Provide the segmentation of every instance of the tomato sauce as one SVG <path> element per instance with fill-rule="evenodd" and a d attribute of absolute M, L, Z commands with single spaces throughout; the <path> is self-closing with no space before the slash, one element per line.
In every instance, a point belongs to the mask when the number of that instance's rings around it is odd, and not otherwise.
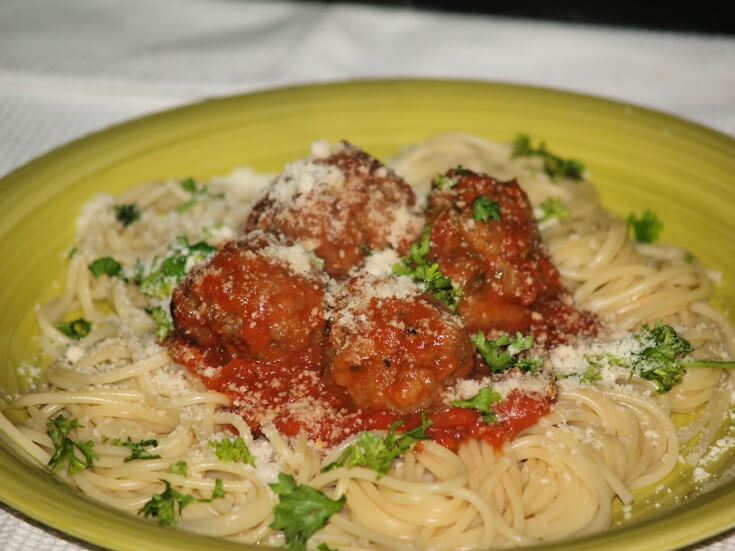
<path fill-rule="evenodd" d="M 203 378 L 207 387 L 224 393 L 230 397 L 233 407 L 257 433 L 264 422 L 269 420 L 284 435 L 293 437 L 304 431 L 311 441 L 322 447 L 335 446 L 353 434 L 368 430 L 387 430 L 391 424 L 401 419 L 406 421 L 397 428 L 397 432 L 405 432 L 421 425 L 421 413 L 417 412 L 404 417 L 387 410 L 362 410 L 350 405 L 350 400 L 339 387 L 325 384 L 315 369 L 287 363 L 266 365 L 234 359 L 210 377 L 194 351 L 180 343 L 170 347 L 175 359 Z M 549 397 L 512 390 L 506 399 L 493 405 L 498 422 L 486 424 L 477 409 L 450 407 L 428 410 L 425 415 L 432 423 L 426 431 L 434 441 L 452 450 L 457 450 L 461 442 L 468 439 L 482 439 L 498 449 L 525 429 L 537 423 L 540 418 L 549 413 L 552 403 Z"/>

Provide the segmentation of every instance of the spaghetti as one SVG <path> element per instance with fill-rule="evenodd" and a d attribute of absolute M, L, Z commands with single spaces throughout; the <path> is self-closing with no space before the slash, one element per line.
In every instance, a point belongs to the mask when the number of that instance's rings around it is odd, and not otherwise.
<path fill-rule="evenodd" d="M 334 464 L 359 435 L 316 446 L 304 431 L 288 435 L 269 418 L 255 428 L 232 408 L 231 395 L 207 388 L 200 377 L 173 360 L 159 339 L 173 285 L 162 268 L 164 259 L 176 258 L 185 271 L 212 256 L 200 243 L 220 245 L 233 239 L 271 177 L 245 170 L 206 183 L 174 181 L 137 187 L 118 197 L 100 196 L 85 206 L 79 221 L 75 255 L 70 258 L 63 295 L 37 309 L 43 349 L 52 359 L 41 387 L 15 398 L 0 423 L 21 447 L 41 463 L 53 462 L 54 447 L 48 423 L 60 415 L 79 422 L 73 433 L 76 442 L 92 442 L 97 459 L 86 469 L 58 473 L 90 497 L 135 515 L 170 486 L 190 499 L 174 520 L 181 529 L 242 542 L 285 545 L 284 532 L 272 528 L 278 497 L 271 486 L 282 472 L 336 500 L 345 497 L 344 507 L 308 539 L 308 547 L 412 549 L 466 549 L 519 546 L 585 535 L 606 529 L 613 521 L 613 502 L 630 507 L 635 489 L 655 484 L 675 469 L 700 468 L 730 408 L 731 377 L 721 369 L 688 369 L 683 381 L 667 393 L 659 393 L 655 383 L 635 376 L 611 362 L 600 364 L 594 381 L 580 380 L 587 358 L 629 354 L 636 341 L 630 335 L 645 323 L 669 323 L 693 345 L 692 358 L 735 358 L 735 335 L 728 321 L 708 304 L 714 287 L 706 269 L 676 246 L 632 243 L 624 223 L 603 208 L 590 182 L 549 177 L 539 157 L 511 157 L 511 147 L 466 134 L 445 134 L 403 151 L 389 164 L 422 198 L 435 175 L 457 165 L 501 179 L 516 178 L 536 209 L 550 198 L 562 202 L 568 214 L 540 222 L 539 230 L 574 304 L 597 315 L 602 322 L 600 334 L 537 350 L 558 380 L 558 396 L 550 412 L 502 446 L 481 438 L 462 439 L 455 451 L 428 439 L 408 448 L 384 474 L 366 467 Z M 229 461 L 218 454 L 217 442 L 241 437 L 253 460 Z M 461 376 L 444 391 L 447 399 L 467 399 L 484 384 Z M 59 330 L 59 322 L 82 318 L 90 323 L 89 334 L 70 336 Z M 134 205 L 140 209 L 140 217 L 129 225 L 115 216 L 115 205 Z M 99 258 L 113 258 L 120 268 L 95 277 L 88 266 Z M 494 385 L 506 399 L 525 382 L 523 376 Z M 366 260 L 377 271 L 398 261 L 396 253 Z M 671 414 L 699 411 L 693 423 L 677 429 Z M 390 231 L 384 246 L 397 247 L 402 238 Z M 140 282 L 155 273 L 164 275 L 150 285 L 145 292 Z M 123 441 L 143 443 L 135 459 Z M 335 273 L 347 272 L 336 256 Z"/>

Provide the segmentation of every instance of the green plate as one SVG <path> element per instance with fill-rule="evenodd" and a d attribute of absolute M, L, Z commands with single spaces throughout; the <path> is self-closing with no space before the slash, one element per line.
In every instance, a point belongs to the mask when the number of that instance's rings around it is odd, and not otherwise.
<path fill-rule="evenodd" d="M 0 388 L 13 393 L 23 388 L 15 370 L 23 360 L 32 360 L 36 351 L 33 306 L 56 292 L 51 285 L 60 278 L 75 229 L 74 222 L 82 203 L 100 191 L 114 193 L 146 181 L 171 177 L 209 177 L 246 164 L 260 170 L 279 171 L 285 162 L 307 155 L 311 141 L 349 139 L 381 158 L 395 153 L 401 147 L 444 131 L 465 131 L 508 142 L 521 130 L 546 141 L 555 152 L 584 160 L 608 208 L 623 215 L 648 206 L 665 220 L 664 240 L 689 248 L 706 264 L 726 274 L 715 298 L 722 310 L 735 306 L 735 139 L 662 113 L 597 98 L 539 88 L 487 83 L 426 80 L 389 80 L 352 82 L 281 89 L 204 102 L 126 123 L 71 143 L 20 168 L 0 181 L 0 369 Z M 239 545 L 167 529 L 118 512 L 88 499 L 56 479 L 13 447 L 6 434 L 0 433 L 0 499 L 34 519 L 89 542 L 116 549 L 244 549 Z M 661 549 L 688 544 L 735 526 L 735 482 L 731 481 L 678 507 L 657 511 L 625 526 L 566 544 L 565 549 Z M 686 492 L 694 489 L 690 479 L 673 482 L 685 486 Z M 735 460 L 732 456 L 721 467 L 731 469 Z"/>

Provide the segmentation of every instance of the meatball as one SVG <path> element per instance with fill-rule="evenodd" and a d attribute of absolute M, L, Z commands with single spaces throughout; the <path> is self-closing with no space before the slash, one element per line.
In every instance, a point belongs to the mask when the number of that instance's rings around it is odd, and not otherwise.
<path fill-rule="evenodd" d="M 243 240 L 225 244 L 208 262 L 196 268 L 174 291 L 171 306 L 174 328 L 170 346 L 175 357 L 195 354 L 203 369 L 207 366 L 218 367 L 234 360 L 255 361 L 264 365 L 275 362 L 298 361 L 306 365 L 319 366 L 326 327 L 324 285 L 321 273 L 314 267 L 315 258 L 298 245 L 287 246 L 258 230 Z"/>
<path fill-rule="evenodd" d="M 438 263 L 440 270 L 464 290 L 458 311 L 469 332 L 532 332 L 539 342 L 550 344 L 564 340 L 567 334 L 593 334 L 596 326 L 594 316 L 575 310 L 562 284 L 560 275 L 543 247 L 528 198 L 516 181 L 500 182 L 491 177 L 459 168 L 451 170 L 437 179 L 429 200 L 429 222 L 431 226 L 429 258 Z"/>
<path fill-rule="evenodd" d="M 415 196 L 409 185 L 377 160 L 358 148 L 343 141 L 330 154 L 328 145 L 324 143 L 314 144 L 312 157 L 290 164 L 255 205 L 244 227 L 246 232 L 256 228 L 279 232 L 291 238 L 302 241 L 325 261 L 326 272 L 335 277 L 345 276 L 354 266 L 359 265 L 369 251 L 392 247 L 402 252 L 416 238 L 423 224 L 423 216 L 415 205 Z"/>
<path fill-rule="evenodd" d="M 444 386 L 469 373 L 473 364 L 473 346 L 459 320 L 428 295 L 423 295 L 408 278 L 378 277 L 364 273 L 350 280 L 337 298 L 337 306 L 325 350 L 326 378 L 338 386 L 345 388 L 355 405 L 364 409 L 384 409 L 403 414 L 423 409 L 440 400 Z"/>

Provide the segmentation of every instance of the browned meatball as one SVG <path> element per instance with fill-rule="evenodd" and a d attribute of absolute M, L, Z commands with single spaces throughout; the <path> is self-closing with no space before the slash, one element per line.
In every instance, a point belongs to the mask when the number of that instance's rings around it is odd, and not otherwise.
<path fill-rule="evenodd" d="M 543 247 L 528 198 L 516 181 L 500 182 L 489 176 L 476 174 L 468 170 L 453 169 L 437 180 L 430 197 L 429 218 L 431 226 L 429 259 L 437 262 L 441 271 L 464 289 L 458 311 L 469 331 L 533 332 L 539 342 L 553 343 L 563 340 L 567 334 L 594 334 L 596 323 L 593 316 L 575 309 L 568 298 L 557 270 Z"/>
<path fill-rule="evenodd" d="M 337 385 L 345 388 L 356 406 L 366 409 L 385 409 L 403 414 L 425 408 L 440 399 L 444 386 L 469 373 L 473 363 L 473 347 L 459 320 L 431 298 L 423 294 L 406 278 L 380 277 L 361 275 L 349 281 L 337 301 L 337 306 L 326 348 L 326 376 Z"/>
<path fill-rule="evenodd" d="M 411 188 L 398 176 L 374 158 L 353 145 L 343 141 L 328 155 L 328 146 L 314 148 L 314 155 L 310 158 L 290 164 L 256 204 L 244 227 L 247 232 L 255 228 L 279 232 L 294 239 L 301 240 L 325 261 L 325 268 L 331 276 L 342 277 L 363 260 L 367 251 L 392 247 L 402 252 L 417 236 L 423 223 L 423 217 L 415 205 L 415 197 Z"/>
<path fill-rule="evenodd" d="M 320 273 L 313 265 L 315 258 L 299 246 L 287 246 L 275 241 L 274 237 L 257 231 L 243 240 L 225 244 L 209 262 L 195 269 L 175 290 L 172 297 L 172 312 L 174 328 L 170 347 L 175 356 L 192 367 L 221 366 L 233 360 L 250 360 L 265 364 L 272 362 L 297 362 L 319 366 L 326 324 L 325 311 L 324 283 Z M 192 366 L 185 360 L 194 356 L 204 365 Z"/>

